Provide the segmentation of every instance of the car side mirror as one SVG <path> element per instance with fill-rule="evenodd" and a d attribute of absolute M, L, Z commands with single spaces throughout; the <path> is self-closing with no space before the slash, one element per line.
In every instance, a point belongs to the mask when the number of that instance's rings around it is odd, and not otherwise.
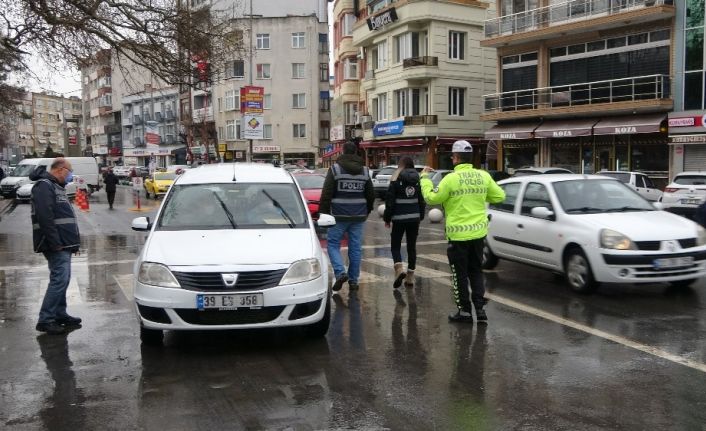
<path fill-rule="evenodd" d="M 327 214 L 319 214 L 319 217 L 316 223 L 317 227 L 330 227 L 335 225 L 336 223 L 335 217 L 331 215 Z"/>
<path fill-rule="evenodd" d="M 554 218 L 554 212 L 550 210 L 546 207 L 536 207 L 531 209 L 531 215 L 535 217 L 549 220 L 553 220 Z"/>
<path fill-rule="evenodd" d="M 660 211 L 664 209 L 664 206 L 662 202 L 652 202 L 653 207 L 658 210 L 660 210 Z"/>
<path fill-rule="evenodd" d="M 150 221 L 149 217 L 140 217 L 133 219 L 131 226 L 133 230 L 138 231 L 148 231 L 151 229 L 152 225 Z"/>

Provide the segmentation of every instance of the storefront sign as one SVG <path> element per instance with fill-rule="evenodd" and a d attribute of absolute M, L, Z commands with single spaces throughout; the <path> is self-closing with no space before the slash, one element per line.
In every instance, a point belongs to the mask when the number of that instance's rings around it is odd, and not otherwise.
<path fill-rule="evenodd" d="M 172 147 L 160 147 L 162 148 L 148 149 L 124 149 L 122 154 L 126 157 L 144 157 L 154 155 L 156 156 L 171 155 L 171 151 L 176 148 Z"/>
<path fill-rule="evenodd" d="M 330 131 L 330 141 L 334 142 L 343 140 L 344 138 L 344 126 L 342 125 L 338 125 L 333 127 L 332 127 Z"/>
<path fill-rule="evenodd" d="M 370 30 L 373 31 L 377 30 L 381 28 L 398 20 L 396 10 L 394 7 L 378 15 L 371 17 L 367 18 L 367 23 Z"/>
<path fill-rule="evenodd" d="M 259 140 L 263 139 L 264 135 L 264 117 L 261 115 L 243 114 L 243 139 L 252 139 Z"/>
<path fill-rule="evenodd" d="M 625 134 L 638 133 L 637 127 L 633 126 L 626 126 L 624 127 L 615 127 L 614 130 L 614 134 Z"/>
<path fill-rule="evenodd" d="M 69 128 L 67 129 L 68 135 L 69 145 L 76 145 L 77 143 L 78 129 L 76 128 Z"/>
<path fill-rule="evenodd" d="M 240 88 L 240 94 L 241 112 L 244 114 L 262 114 L 264 109 L 264 87 L 248 86 Z"/>
<path fill-rule="evenodd" d="M 218 147 L 218 151 L 221 152 L 225 152 L 227 148 L 227 145 L 225 143 L 221 144 L 219 142 Z"/>
<path fill-rule="evenodd" d="M 154 121 L 146 121 L 145 124 L 145 142 L 149 145 L 159 145 L 160 141 L 160 136 L 158 130 L 158 122 Z"/>
<path fill-rule="evenodd" d="M 556 131 L 552 131 L 552 137 L 556 138 L 567 137 L 572 137 L 573 135 L 571 130 L 560 130 Z"/>
<path fill-rule="evenodd" d="M 500 133 L 500 139 L 517 139 L 517 134 L 515 133 Z"/>
<path fill-rule="evenodd" d="M 703 123 L 701 117 L 682 117 L 680 118 L 670 118 L 668 121 L 668 127 L 690 127 L 701 126 Z"/>
<path fill-rule="evenodd" d="M 706 135 L 677 135 L 675 136 L 670 136 L 670 143 L 674 144 L 691 143 L 706 143 Z"/>
<path fill-rule="evenodd" d="M 373 128 L 373 135 L 376 136 L 395 135 L 402 134 L 404 130 L 404 120 L 400 119 L 395 121 L 383 123 L 377 123 Z"/>
<path fill-rule="evenodd" d="M 274 152 L 279 153 L 280 151 L 280 146 L 274 145 L 256 145 L 254 146 L 253 147 L 253 152 L 260 153 Z"/>

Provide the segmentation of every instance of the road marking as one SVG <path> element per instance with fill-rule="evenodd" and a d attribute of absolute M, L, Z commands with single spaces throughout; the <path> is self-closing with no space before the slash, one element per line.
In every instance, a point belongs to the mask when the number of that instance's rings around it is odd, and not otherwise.
<path fill-rule="evenodd" d="M 434 228 L 422 226 L 419 227 L 420 230 L 425 230 L 432 231 L 438 233 L 445 233 L 445 229 L 441 228 Z M 372 220 L 368 219 L 365 223 L 370 223 L 383 224 L 384 226 L 384 220 Z"/>
<path fill-rule="evenodd" d="M 437 254 L 425 254 L 423 255 L 418 255 L 418 258 L 422 258 L 424 259 L 447 264 L 449 263 L 447 255 Z"/>
<path fill-rule="evenodd" d="M 450 277 L 449 273 L 440 271 L 433 269 L 420 266 L 415 267 L 415 275 L 420 276 L 426 278 L 433 278 Z M 364 258 L 362 262 L 370 263 L 390 269 L 392 269 L 393 263 L 391 259 L 383 257 L 377 258 Z"/>
<path fill-rule="evenodd" d="M 370 283 L 374 283 L 379 282 L 383 280 L 383 278 L 375 274 L 364 271 L 361 270 L 360 272 L 359 281 L 358 279 L 359 284 Z"/>
<path fill-rule="evenodd" d="M 101 261 L 89 262 L 82 260 L 74 259 L 72 262 L 72 266 L 74 267 L 82 265 L 89 266 L 108 265 L 128 263 L 134 263 L 135 259 L 114 260 L 106 261 Z M 36 269 L 48 269 L 46 263 L 31 265 L 1 266 L 0 267 L 0 271 L 11 271 L 15 270 Z"/>
<path fill-rule="evenodd" d="M 114 275 L 114 279 L 125 296 L 128 301 L 132 301 L 134 298 L 134 274 L 124 274 L 122 275 Z"/>

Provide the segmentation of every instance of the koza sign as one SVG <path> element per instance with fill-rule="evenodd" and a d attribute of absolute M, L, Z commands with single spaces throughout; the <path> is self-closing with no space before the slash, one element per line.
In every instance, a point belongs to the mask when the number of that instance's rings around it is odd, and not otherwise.
<path fill-rule="evenodd" d="M 501 133 L 500 135 L 500 139 L 516 139 L 516 133 Z"/>
<path fill-rule="evenodd" d="M 391 8 L 391 9 L 385 12 L 373 17 L 368 18 L 367 21 L 368 26 L 371 31 L 377 30 L 397 20 L 398 19 L 395 8 Z"/>
<path fill-rule="evenodd" d="M 552 136 L 556 138 L 561 137 L 572 137 L 572 131 L 568 130 L 565 130 L 561 131 L 553 131 Z"/>
<path fill-rule="evenodd" d="M 628 134 L 637 133 L 637 130 L 635 126 L 627 126 L 625 127 L 615 127 L 615 134 Z"/>

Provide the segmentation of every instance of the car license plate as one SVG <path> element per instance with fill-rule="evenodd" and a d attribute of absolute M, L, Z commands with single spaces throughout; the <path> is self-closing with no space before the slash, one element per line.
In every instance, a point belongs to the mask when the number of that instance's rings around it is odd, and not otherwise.
<path fill-rule="evenodd" d="M 682 199 L 681 202 L 682 204 L 689 205 L 699 205 L 701 204 L 701 200 L 699 199 Z"/>
<path fill-rule="evenodd" d="M 250 294 L 232 294 L 228 295 L 214 294 L 198 294 L 196 300 L 196 305 L 199 310 L 210 309 L 219 309 L 223 310 L 227 309 L 248 308 L 255 308 L 262 307 L 264 304 L 263 293 L 252 293 Z"/>
<path fill-rule="evenodd" d="M 694 258 L 692 257 L 679 257 L 677 258 L 669 258 L 655 259 L 653 262 L 653 267 L 656 269 L 664 269 L 689 266 L 693 264 Z"/>

